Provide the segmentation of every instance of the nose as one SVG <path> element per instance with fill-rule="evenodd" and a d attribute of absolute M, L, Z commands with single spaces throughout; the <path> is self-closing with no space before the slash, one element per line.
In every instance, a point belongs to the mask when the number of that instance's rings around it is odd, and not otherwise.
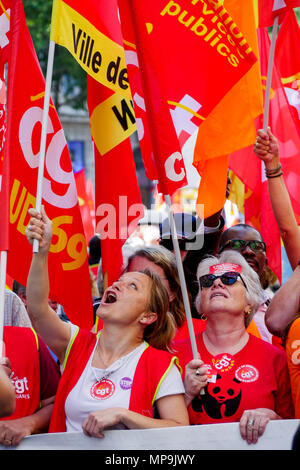
<path fill-rule="evenodd" d="M 245 246 L 243 250 L 240 252 L 252 255 L 255 255 L 255 252 L 251 249 L 249 245 Z"/>
<path fill-rule="evenodd" d="M 224 285 L 221 280 L 222 279 L 218 278 L 214 280 L 212 288 L 221 287 L 222 287 L 223 289 Z"/>

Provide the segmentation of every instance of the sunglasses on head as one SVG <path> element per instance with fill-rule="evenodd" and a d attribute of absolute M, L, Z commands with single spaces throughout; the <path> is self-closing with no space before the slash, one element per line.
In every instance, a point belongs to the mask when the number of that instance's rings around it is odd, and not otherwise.
<path fill-rule="evenodd" d="M 248 245 L 252 251 L 255 252 L 265 252 L 266 250 L 266 246 L 264 242 L 263 241 L 255 240 L 250 240 L 248 241 L 236 239 L 233 239 L 228 241 L 221 247 L 219 251 L 221 252 L 225 249 L 228 248 L 234 250 L 240 251 L 244 250 Z"/>
<path fill-rule="evenodd" d="M 221 275 L 207 274 L 200 277 L 199 280 L 200 285 L 201 289 L 204 288 L 210 288 L 213 284 L 216 279 L 221 279 L 221 282 L 225 285 L 232 285 L 240 278 L 246 289 L 247 289 L 247 287 L 241 275 L 237 272 L 226 272 Z"/>

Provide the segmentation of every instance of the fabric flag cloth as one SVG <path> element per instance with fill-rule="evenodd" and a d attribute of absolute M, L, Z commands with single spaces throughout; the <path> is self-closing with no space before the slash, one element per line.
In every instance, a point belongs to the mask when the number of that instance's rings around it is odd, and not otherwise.
<path fill-rule="evenodd" d="M 9 187 L 8 183 L 9 179 L 9 161 L 7 156 L 7 150 L 4 145 L 6 136 L 6 118 L 5 113 L 6 97 L 6 93 L 4 73 L 4 66 L 8 59 L 10 34 L 10 2 L 3 0 L 0 4 L 0 25 L 1 29 L 0 42 L 0 209 L 1 219 L 0 242 L 0 251 L 8 251 L 9 247 Z"/>
<path fill-rule="evenodd" d="M 300 133 L 300 51 L 299 47 L 300 41 L 300 29 L 294 11 L 290 10 L 286 15 L 279 30 L 278 36 L 276 42 L 275 57 L 281 77 L 281 81 L 284 87 L 289 103 L 291 107 L 291 111 L 297 124 Z"/>
<path fill-rule="evenodd" d="M 91 133 L 94 146 L 95 166 L 96 232 L 100 234 L 101 240 L 102 269 L 105 283 L 109 285 L 120 276 L 123 262 L 122 247 L 131 231 L 137 226 L 139 218 L 143 216 L 143 210 L 130 140 L 130 136 L 136 131 L 136 123 L 132 103 L 121 33 L 116 0 L 111 0 L 108 9 L 106 0 L 92 0 L 85 2 L 78 0 L 54 0 L 50 39 L 67 48 L 87 74 L 87 97 L 90 119 Z"/>
<path fill-rule="evenodd" d="M 126 58 L 136 117 L 139 139 L 147 176 L 154 179 L 155 173 L 159 183 L 159 192 L 171 195 L 186 183 L 186 172 L 181 153 L 181 149 L 186 140 L 194 133 L 220 100 L 251 67 L 256 59 L 246 40 L 223 6 L 210 0 L 184 0 L 180 2 L 168 1 L 161 2 L 157 1 L 147 2 L 140 0 L 119 0 L 120 14 Z"/>
<path fill-rule="evenodd" d="M 95 224 L 94 218 L 92 218 L 91 210 L 89 202 L 89 199 L 86 188 L 85 173 L 84 167 L 78 171 L 74 171 L 76 186 L 78 197 L 78 201 L 81 215 L 85 237 L 88 244 L 90 239 L 94 236 L 95 232 Z"/>
<path fill-rule="evenodd" d="M 225 201 L 229 154 L 254 143 L 256 136 L 255 118 L 263 112 L 263 96 L 259 64 L 258 60 L 251 69 L 238 81 L 213 110 L 199 128 L 194 153 L 194 165 L 201 176 L 201 180 L 198 195 L 197 204 L 204 204 L 205 214 L 211 215 L 223 208 Z M 241 2 L 237 0 L 225 0 L 224 5 L 246 38 L 255 54 L 258 58 L 258 46 L 255 15 L 253 0 L 245 0 Z"/>
<path fill-rule="evenodd" d="M 275 17 L 279 15 L 279 25 L 283 20 L 284 16 L 288 11 L 292 9 L 300 6 L 300 0 L 254 0 L 256 9 L 257 21 L 258 27 L 269 27 L 273 25 Z"/>
<path fill-rule="evenodd" d="M 32 256 L 32 248 L 27 241 L 24 233 L 29 220 L 28 209 L 35 206 L 41 127 L 45 81 L 43 77 L 26 22 L 23 6 L 21 0 L 13 0 L 11 4 L 11 33 L 10 56 L 8 64 L 8 116 L 7 120 L 8 136 L 7 142 L 10 162 L 10 247 L 7 270 L 9 275 L 25 286 Z M 87 248 L 81 220 L 75 181 L 70 158 L 62 127 L 52 101 L 49 110 L 44 174 L 43 179 L 42 203 L 47 214 L 53 223 L 53 238 L 49 255 L 50 298 L 61 304 L 70 320 L 83 328 L 89 329 L 93 326 L 92 298 L 88 267 Z"/>
<path fill-rule="evenodd" d="M 268 193 L 268 184 L 264 174 L 262 162 L 254 155 L 252 146 L 246 149 L 236 152 L 230 156 L 230 167 L 245 185 L 245 221 L 259 230 L 267 246 L 267 255 L 270 267 L 281 282 L 281 246 L 279 230 L 273 213 Z M 279 143 L 279 151 L 285 183 L 288 190 L 296 217 L 299 221 L 300 207 L 300 138 L 280 77 L 275 57 L 274 67 L 272 77 L 269 122 L 271 130 L 277 138 Z M 263 28 L 259 28 L 258 33 L 262 76 L 266 76 L 269 56 L 270 41 L 267 31 Z M 257 129 L 262 127 L 263 118 L 259 117 L 256 123 Z"/>

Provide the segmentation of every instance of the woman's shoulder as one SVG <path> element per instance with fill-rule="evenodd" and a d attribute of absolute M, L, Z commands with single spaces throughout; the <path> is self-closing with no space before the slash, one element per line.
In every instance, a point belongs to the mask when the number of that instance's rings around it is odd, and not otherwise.
<path fill-rule="evenodd" d="M 280 357 L 284 359 L 286 358 L 286 354 L 284 350 L 266 341 L 251 334 L 249 334 L 249 338 L 248 349 L 250 349 L 255 352 L 255 355 L 260 355 L 265 358 L 267 357 L 271 358 Z"/>

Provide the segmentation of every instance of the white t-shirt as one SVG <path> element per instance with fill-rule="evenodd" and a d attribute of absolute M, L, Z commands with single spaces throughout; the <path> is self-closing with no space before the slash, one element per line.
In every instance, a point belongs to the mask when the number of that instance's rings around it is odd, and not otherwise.
<path fill-rule="evenodd" d="M 69 394 L 65 402 L 66 424 L 66 428 L 67 432 L 82 431 L 82 424 L 91 412 L 116 407 L 129 408 L 131 389 L 133 379 L 137 364 L 146 346 L 145 342 L 125 356 L 116 361 L 105 370 L 96 368 L 91 365 L 94 354 L 97 345 L 97 341 L 95 347 L 78 382 Z M 156 397 L 156 400 L 168 395 L 184 394 L 184 388 L 180 373 L 174 364 L 161 384 Z M 118 425 L 112 429 L 124 429 L 124 425 Z"/>

